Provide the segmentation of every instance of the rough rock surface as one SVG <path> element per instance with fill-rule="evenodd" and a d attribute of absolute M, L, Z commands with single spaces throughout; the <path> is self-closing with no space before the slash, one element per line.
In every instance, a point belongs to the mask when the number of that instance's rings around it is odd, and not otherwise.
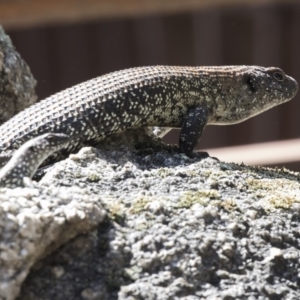
<path fill-rule="evenodd" d="M 0 96 L 0 124 L 5 122 L 17 113 L 37 101 L 37 97 L 34 90 L 36 82 L 31 73 L 29 68 L 14 47 L 9 37 L 4 32 L 0 24 Z"/>
<path fill-rule="evenodd" d="M 101 221 L 105 217 L 105 212 L 102 208 L 98 196 L 87 192 L 83 189 L 75 187 L 70 188 L 50 187 L 44 187 L 36 186 L 36 188 L 1 189 L 0 196 L 0 295 L 0 299 L 13 299 L 18 295 L 20 286 L 27 275 L 32 265 L 38 260 L 54 249 L 81 233 L 87 232 Z"/>
<path fill-rule="evenodd" d="M 97 208 L 97 202 L 88 199 L 88 195 L 99 195 L 98 210 L 99 220 L 97 228 L 77 237 L 42 259 L 37 260 L 54 248 L 47 235 L 39 235 L 39 244 L 47 241 L 51 248 L 44 247 L 44 254 L 40 252 L 30 273 L 24 282 L 18 299 L 213 299 L 300 299 L 300 267 L 300 238 L 299 214 L 300 190 L 299 175 L 288 171 L 246 167 L 222 162 L 209 158 L 200 161 L 188 158 L 184 155 L 164 149 L 152 151 L 150 147 L 137 151 L 116 136 L 119 146 L 111 140 L 101 145 L 101 149 L 85 148 L 68 159 L 56 164 L 39 183 L 36 189 L 42 195 L 48 194 L 51 209 L 47 215 L 53 221 L 56 210 L 68 212 L 63 201 L 50 201 L 52 189 L 69 196 L 73 203 L 82 203 L 80 199 L 86 197 L 85 205 L 90 202 Z M 13 262 L 19 270 L 28 269 L 28 260 L 20 259 L 22 252 L 18 251 Z M 27 228 L 26 236 L 36 235 L 39 230 L 35 226 Z M 4 239 L 22 247 L 23 243 L 15 236 Z M 44 206 L 36 194 L 35 207 Z M 6 222 L 6 227 L 13 229 L 16 223 Z M 102 205 L 107 212 L 107 216 L 103 222 Z M 128 133 L 126 138 L 130 140 L 134 134 Z M 34 224 L 31 218 L 38 218 L 32 214 L 28 221 Z M 13 200 L 17 207 L 22 200 Z M 57 244 L 61 242 L 61 234 L 56 239 Z M 75 188 L 85 190 L 80 195 Z M 3 233 L 0 246 L 3 250 Z M 67 217 L 61 217 L 63 225 Z M 59 227 L 58 221 L 52 226 Z"/>

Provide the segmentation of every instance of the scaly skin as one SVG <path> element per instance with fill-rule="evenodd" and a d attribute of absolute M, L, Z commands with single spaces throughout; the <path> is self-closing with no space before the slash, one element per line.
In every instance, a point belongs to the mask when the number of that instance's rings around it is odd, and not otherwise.
<path fill-rule="evenodd" d="M 70 138 L 70 142 L 60 151 L 50 156 L 43 165 L 59 160 L 87 144 L 92 145 L 109 135 L 137 127 L 146 126 L 181 127 L 179 146 L 180 150 L 189 156 L 193 156 L 193 150 L 206 124 L 224 125 L 238 123 L 291 99 L 296 95 L 298 88 L 297 82 L 277 68 L 267 68 L 255 66 L 186 67 L 154 66 L 129 69 L 108 74 L 77 85 L 56 94 L 26 109 L 5 123 L 0 128 L 0 158 L 5 163 L 20 146 L 30 139 L 48 132 L 67 134 Z"/>
<path fill-rule="evenodd" d="M 40 136 L 34 138 L 28 141 L 17 150 L 15 152 L 12 158 L 8 162 L 0 171 L 0 187 L 7 187 L 12 188 L 25 186 L 23 181 L 24 177 L 32 178 L 39 166 L 49 155 L 67 145 L 69 138 L 66 134 L 59 134 L 47 133 Z"/>

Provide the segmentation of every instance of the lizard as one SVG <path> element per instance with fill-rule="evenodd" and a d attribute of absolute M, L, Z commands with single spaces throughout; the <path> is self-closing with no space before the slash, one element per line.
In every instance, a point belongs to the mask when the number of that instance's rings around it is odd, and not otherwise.
<path fill-rule="evenodd" d="M 110 135 L 141 126 L 181 127 L 179 142 L 179 151 L 190 157 L 198 156 L 194 149 L 206 125 L 228 125 L 238 123 L 291 99 L 296 95 L 298 88 L 297 81 L 284 73 L 281 69 L 273 67 L 247 66 L 233 66 L 195 67 L 161 66 L 138 67 L 110 73 L 79 84 L 55 94 L 33 105 L 19 113 L 0 127 L 0 165 L 4 165 L 12 156 L 14 152 L 29 140 L 45 133 L 64 133 L 70 137 L 68 143 L 58 151 L 48 157 L 42 165 L 46 165 L 62 159 L 75 152 L 84 145 L 93 145 Z"/>
<path fill-rule="evenodd" d="M 59 133 L 46 133 L 31 139 L 23 144 L 14 154 L 8 162 L 0 171 L 0 187 L 10 187 L 8 188 L 23 187 L 24 185 L 23 177 L 27 177 L 31 178 L 37 170 L 39 165 L 50 155 L 54 152 L 60 149 L 67 144 L 69 140 L 69 136 Z"/>

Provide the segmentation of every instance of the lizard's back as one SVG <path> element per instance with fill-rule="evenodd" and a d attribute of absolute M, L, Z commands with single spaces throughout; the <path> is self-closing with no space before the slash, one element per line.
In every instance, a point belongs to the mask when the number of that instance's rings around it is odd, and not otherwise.
<path fill-rule="evenodd" d="M 73 141 L 67 147 L 68 152 L 76 148 L 81 143 L 92 143 L 100 140 L 110 134 L 122 131 L 126 129 L 141 125 L 169 125 L 173 122 L 178 123 L 178 114 L 185 114 L 186 108 L 178 103 L 177 108 L 172 108 L 168 101 L 183 97 L 184 89 L 177 86 L 181 84 L 181 79 L 193 77 L 198 72 L 196 68 L 188 67 L 177 67 L 159 66 L 157 67 L 145 67 L 129 69 L 108 74 L 88 81 L 67 89 L 51 96 L 19 113 L 0 127 L 0 153 L 8 153 L 12 150 L 17 149 L 25 142 L 31 138 L 47 132 L 61 132 L 73 136 Z M 179 127 L 179 124 L 172 124 Z"/>

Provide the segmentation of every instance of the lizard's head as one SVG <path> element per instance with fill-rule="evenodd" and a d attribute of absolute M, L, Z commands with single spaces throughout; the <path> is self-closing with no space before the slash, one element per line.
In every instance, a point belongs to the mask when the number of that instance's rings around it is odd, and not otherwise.
<path fill-rule="evenodd" d="M 296 94 L 298 90 L 298 84 L 296 80 L 284 73 L 281 69 L 273 67 L 268 68 L 252 66 L 242 66 L 234 72 L 236 77 L 236 85 L 232 91 L 233 99 L 227 99 L 227 106 L 230 112 L 227 116 L 223 115 L 221 119 L 226 123 L 238 123 L 278 105 L 291 100 Z"/>
<path fill-rule="evenodd" d="M 296 94 L 298 89 L 298 85 L 296 81 L 291 77 L 286 75 L 281 69 L 272 67 L 268 68 L 257 67 L 257 68 L 250 72 L 246 72 L 242 79 L 244 82 L 244 88 L 247 93 L 253 100 L 257 99 L 260 103 L 259 107 L 261 104 L 267 109 L 269 108 L 285 102 L 293 98 Z"/>

